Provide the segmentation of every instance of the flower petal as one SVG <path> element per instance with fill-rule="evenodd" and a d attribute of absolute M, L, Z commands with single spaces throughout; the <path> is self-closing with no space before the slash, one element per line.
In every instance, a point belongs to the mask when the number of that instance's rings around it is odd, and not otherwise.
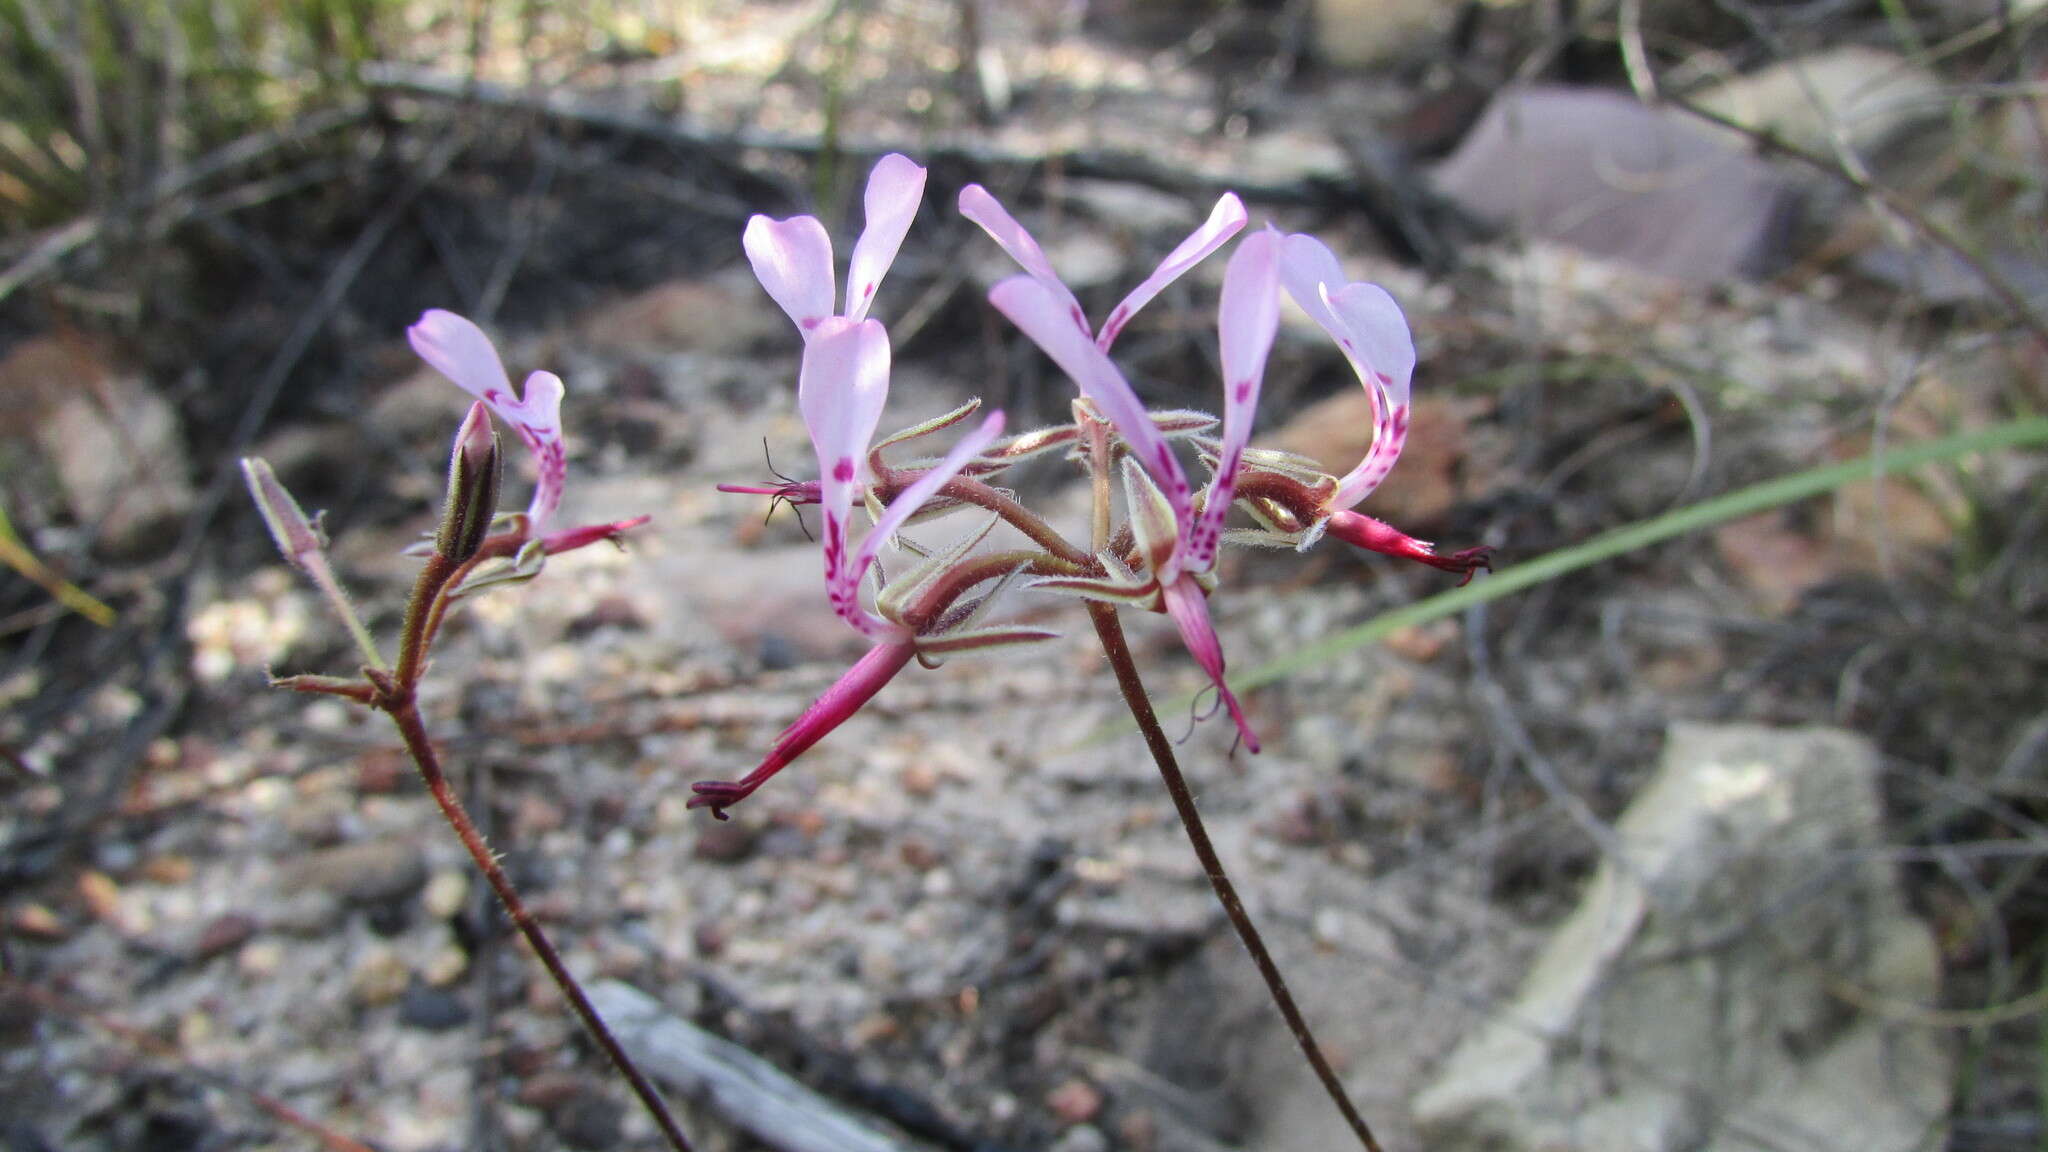
<path fill-rule="evenodd" d="M 1248 218 L 1242 203 L 1235 194 L 1226 193 L 1217 202 L 1207 220 L 1168 255 L 1149 277 L 1127 295 L 1110 314 L 1097 337 L 1098 344 L 1106 351 L 1134 314 L 1173 282 L 1218 248 L 1244 227 Z"/>
<path fill-rule="evenodd" d="M 1360 282 L 1327 289 L 1331 308 L 1358 348 L 1353 361 L 1368 366 L 1386 389 L 1395 407 L 1408 405 L 1416 352 L 1410 329 L 1399 306 L 1385 289 L 1377 285 Z"/>
<path fill-rule="evenodd" d="M 1331 506 L 1345 509 L 1363 499 L 1385 478 L 1397 462 L 1407 430 L 1411 381 L 1416 358 L 1412 336 L 1398 304 L 1379 286 L 1361 282 L 1347 283 L 1333 253 L 1314 238 L 1299 234 L 1288 236 L 1283 243 L 1281 276 L 1295 302 L 1335 339 L 1369 394 L 1374 410 L 1374 439 L 1365 459 L 1341 480 Z"/>
<path fill-rule="evenodd" d="M 1224 524 L 1234 497 L 1236 479 L 1251 432 L 1266 362 L 1277 331 L 1279 233 L 1269 227 L 1241 242 L 1226 268 L 1219 311 L 1220 356 L 1224 375 L 1225 403 L 1224 428 L 1214 475 L 1204 509 L 1191 534 L 1182 559 L 1184 571 L 1208 571 L 1214 560 Z"/>
<path fill-rule="evenodd" d="M 799 373 L 799 405 L 820 463 L 820 504 L 825 523 L 823 541 L 828 596 L 835 610 L 850 623 L 866 632 L 868 618 L 858 602 L 858 574 L 848 562 L 847 544 L 850 515 L 862 461 L 886 399 L 890 368 L 890 353 L 886 331 L 878 321 L 829 317 L 820 322 L 806 345 Z"/>
<path fill-rule="evenodd" d="M 1088 339 L 1093 340 L 1093 331 L 1077 299 L 1053 269 L 1037 242 L 986 189 L 976 183 L 963 189 L 958 200 L 959 213 L 983 228 L 1031 277 L 1043 286 L 1059 306 L 1058 311 Z"/>
<path fill-rule="evenodd" d="M 529 532 L 537 537 L 559 506 L 566 479 L 566 450 L 560 422 L 560 405 L 565 392 L 563 382 L 553 372 L 537 371 L 530 374 L 524 385 L 524 398 L 516 403 L 499 403 L 493 406 L 498 415 L 512 427 L 533 455 L 537 469 L 535 488 L 528 510 Z"/>
<path fill-rule="evenodd" d="M 1336 317 L 1323 297 L 1323 289 L 1326 284 L 1334 291 L 1346 283 L 1340 263 L 1330 249 L 1314 237 L 1304 234 L 1290 234 L 1283 239 L 1280 271 L 1281 279 L 1289 294 L 1308 316 L 1336 339 L 1339 326 Z"/>
<path fill-rule="evenodd" d="M 990 302 L 1051 357 L 1113 426 L 1168 499 L 1178 523 L 1187 524 L 1192 488 L 1167 440 L 1116 367 L 1085 331 L 1074 327 L 1062 301 L 1040 281 L 1030 277 L 1014 277 L 997 284 L 990 292 Z"/>
<path fill-rule="evenodd" d="M 906 637 L 877 644 L 851 667 L 791 725 L 784 730 L 761 763 L 737 781 L 706 781 L 693 784 L 688 808 L 709 807 L 719 819 L 726 819 L 724 809 L 746 798 L 796 758 L 841 725 L 904 668 L 917 653 L 914 644 Z"/>
<path fill-rule="evenodd" d="M 559 505 L 566 475 L 566 453 L 560 421 L 560 404 L 565 391 L 561 379 L 550 372 L 534 372 L 526 379 L 523 398 L 512 393 L 508 376 L 490 340 L 476 324 L 454 313 L 436 309 L 427 311 L 406 333 L 413 348 L 428 364 L 489 406 L 521 439 L 534 457 L 538 475 L 528 513 L 530 534 L 537 536 Z"/>
<path fill-rule="evenodd" d="M 879 285 L 898 252 L 920 204 L 927 171 L 904 156 L 893 153 L 882 158 L 871 171 L 864 198 L 866 225 L 854 248 L 849 267 L 844 315 L 855 320 L 864 319 Z"/>
<path fill-rule="evenodd" d="M 761 285 L 807 337 L 823 319 L 833 314 L 835 286 L 832 245 L 823 225 L 813 216 L 798 216 L 780 221 L 758 214 L 750 219 L 743 235 L 743 247 Z"/>
<path fill-rule="evenodd" d="M 1226 681 L 1224 657 L 1206 606 L 1206 597 L 1192 577 L 1185 576 L 1164 587 L 1165 607 L 1178 627 L 1185 644 L 1209 676 L 1250 751 L 1256 754 L 1260 748 L 1258 739 Z"/>
<path fill-rule="evenodd" d="M 419 321 L 407 329 L 407 338 L 415 352 L 434 369 L 495 410 L 501 402 L 513 399 L 509 378 L 495 349 L 481 328 L 462 316 L 440 309 L 430 309 L 423 313 Z"/>
<path fill-rule="evenodd" d="M 1373 400 L 1374 430 L 1372 445 L 1360 463 L 1340 480 L 1331 506 L 1349 509 L 1369 495 L 1393 469 L 1403 449 L 1410 419 L 1409 398 L 1415 351 L 1399 307 L 1384 290 L 1373 284 L 1356 283 L 1326 294 L 1331 307 L 1360 352 L 1347 352 Z"/>

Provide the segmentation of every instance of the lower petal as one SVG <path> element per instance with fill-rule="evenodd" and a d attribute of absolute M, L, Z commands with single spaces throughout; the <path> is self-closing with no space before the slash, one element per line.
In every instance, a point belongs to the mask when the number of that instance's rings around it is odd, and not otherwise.
<path fill-rule="evenodd" d="M 1224 657 L 1206 606 L 1206 596 L 1192 578 L 1184 576 L 1165 587 L 1164 598 L 1167 611 L 1178 627 L 1187 647 L 1210 677 L 1221 699 L 1237 726 L 1247 748 L 1255 754 L 1260 750 L 1259 741 L 1226 681 Z"/>
<path fill-rule="evenodd" d="M 760 765 L 737 781 L 706 781 L 693 784 L 689 808 L 710 807 L 717 818 L 726 819 L 724 809 L 742 800 L 850 717 L 911 661 L 916 648 L 907 637 L 875 645 L 783 732 Z"/>
<path fill-rule="evenodd" d="M 1370 551 L 1412 560 L 1446 571 L 1462 574 L 1467 583 L 1478 569 L 1491 570 L 1491 548 L 1484 546 L 1470 548 L 1447 554 L 1439 553 L 1433 544 L 1410 536 L 1381 521 L 1347 510 L 1332 514 L 1326 522 L 1329 535 Z"/>

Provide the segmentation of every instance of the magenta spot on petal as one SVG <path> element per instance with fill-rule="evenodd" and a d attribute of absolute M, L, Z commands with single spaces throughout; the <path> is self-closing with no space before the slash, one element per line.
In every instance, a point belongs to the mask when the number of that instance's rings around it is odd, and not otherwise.
<path fill-rule="evenodd" d="M 1248 379 L 1239 381 L 1235 386 L 1234 393 L 1236 401 L 1241 404 L 1248 402 L 1251 396 L 1252 382 Z"/>
<path fill-rule="evenodd" d="M 1351 339 L 1339 337 L 1340 346 L 1347 351 L 1355 351 L 1355 344 Z"/>
<path fill-rule="evenodd" d="M 1376 371 L 1373 373 L 1382 386 L 1391 387 L 1391 379 L 1389 375 L 1383 372 Z"/>
<path fill-rule="evenodd" d="M 843 483 L 851 483 L 855 477 L 855 468 L 854 461 L 850 458 L 842 457 L 836 464 L 834 470 L 834 479 Z"/>
<path fill-rule="evenodd" d="M 821 318 L 813 317 L 808 317 L 798 321 L 800 328 L 808 330 L 816 328 L 821 323 Z"/>
<path fill-rule="evenodd" d="M 1077 304 L 1072 307 L 1070 314 L 1071 318 L 1084 333 L 1090 329 L 1083 312 Z"/>
<path fill-rule="evenodd" d="M 868 282 L 863 287 L 862 294 L 864 298 L 871 298 L 877 290 L 878 282 Z"/>

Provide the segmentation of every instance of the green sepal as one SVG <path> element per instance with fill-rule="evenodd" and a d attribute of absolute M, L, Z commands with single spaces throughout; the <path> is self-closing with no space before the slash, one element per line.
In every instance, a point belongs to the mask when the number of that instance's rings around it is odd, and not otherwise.
<path fill-rule="evenodd" d="M 488 561 L 473 572 L 457 587 L 447 594 L 451 601 L 463 600 L 500 586 L 527 582 L 540 575 L 547 558 L 542 540 L 528 540 L 512 558 Z"/>
<path fill-rule="evenodd" d="M 880 454 L 886 448 L 941 431 L 965 420 L 980 408 L 982 401 L 978 398 L 973 398 L 956 408 L 939 416 L 901 430 L 886 437 L 873 445 L 870 450 L 870 458 L 874 462 L 877 472 L 881 471 Z"/>
<path fill-rule="evenodd" d="M 1152 479 L 1136 461 L 1127 457 L 1123 465 L 1123 477 L 1129 518 L 1146 564 L 1155 571 L 1163 567 L 1173 555 L 1178 543 L 1178 525 L 1171 505 Z"/>
<path fill-rule="evenodd" d="M 877 594 L 876 605 L 878 613 L 887 619 L 900 623 L 902 615 L 914 601 L 948 570 L 960 562 L 986 538 L 1000 520 L 999 516 L 991 513 L 986 521 L 945 548 L 930 554 L 919 553 L 924 557 L 894 580 L 881 587 Z"/>
<path fill-rule="evenodd" d="M 918 638 L 915 642 L 920 656 L 943 657 L 1036 643 L 1059 638 L 1061 634 L 1043 629 L 1023 627 L 998 627 L 983 629 L 955 631 L 936 636 Z"/>

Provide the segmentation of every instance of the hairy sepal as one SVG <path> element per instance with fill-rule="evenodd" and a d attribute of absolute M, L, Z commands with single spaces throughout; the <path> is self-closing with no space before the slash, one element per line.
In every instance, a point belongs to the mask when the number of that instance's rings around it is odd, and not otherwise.
<path fill-rule="evenodd" d="M 920 638 L 915 642 L 920 658 L 944 658 L 958 655 L 980 653 L 1041 642 L 1059 638 L 1061 634 L 1044 629 L 1021 627 L 999 627 L 983 629 L 960 630 L 933 637 Z"/>
<path fill-rule="evenodd" d="M 941 431 L 962 422 L 979 410 L 982 402 L 979 398 L 973 398 L 949 412 L 896 432 L 875 443 L 870 450 L 871 460 L 878 474 L 883 470 L 880 465 L 880 453 L 884 449 Z"/>
<path fill-rule="evenodd" d="M 539 576 L 544 567 L 547 555 L 543 540 L 528 540 L 510 560 L 494 560 L 481 565 L 448 594 L 450 601 L 461 601 L 501 586 L 527 582 Z"/>
<path fill-rule="evenodd" d="M 1152 422 L 1161 434 L 1169 438 L 1186 438 L 1200 436 L 1221 423 L 1216 416 L 1202 411 L 1182 409 L 1150 412 Z"/>
<path fill-rule="evenodd" d="M 1146 564 L 1157 574 L 1169 565 L 1178 544 L 1179 521 L 1172 506 L 1147 471 L 1135 459 L 1125 458 L 1122 470 L 1129 517 Z"/>
<path fill-rule="evenodd" d="M 1035 591 L 1047 591 L 1115 604 L 1151 608 L 1158 595 L 1158 587 L 1155 581 L 1135 573 L 1119 557 L 1105 550 L 1096 556 L 1110 575 L 1106 577 L 1082 577 L 1052 576 L 1033 579 L 1025 586 Z"/>

